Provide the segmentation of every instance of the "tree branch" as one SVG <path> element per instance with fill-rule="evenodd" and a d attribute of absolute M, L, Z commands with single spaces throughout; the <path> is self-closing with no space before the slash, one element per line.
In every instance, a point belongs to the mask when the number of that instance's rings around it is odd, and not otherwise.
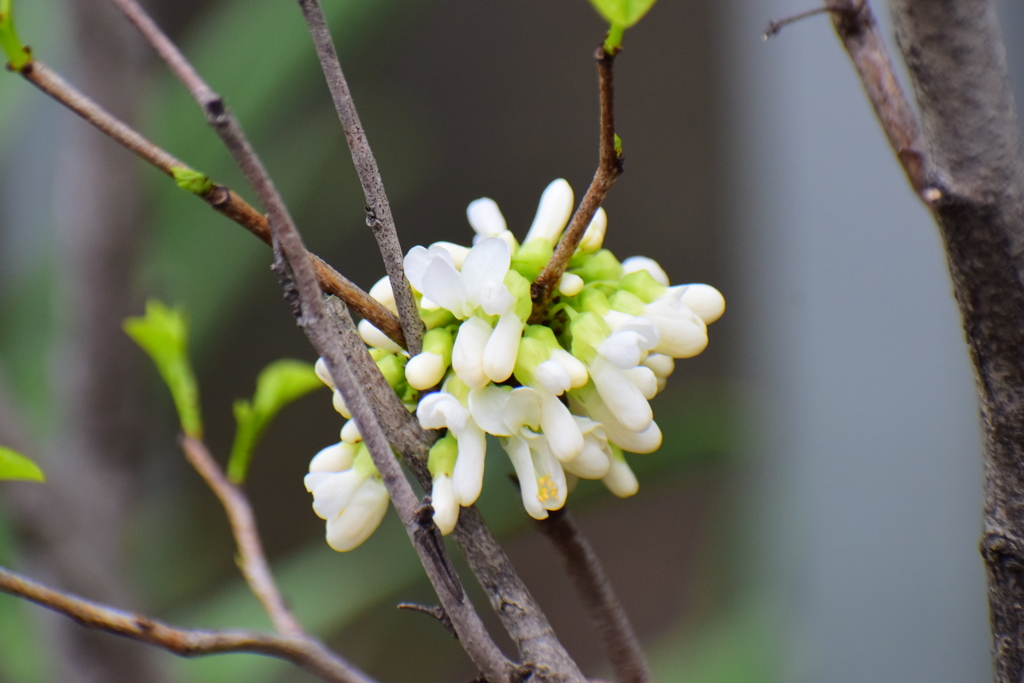
<path fill-rule="evenodd" d="M 173 44 L 133 0 L 113 0 L 127 15 L 185 85 L 249 181 L 267 211 L 275 252 L 275 269 L 296 312 L 298 322 L 314 347 L 325 359 L 332 377 L 360 427 L 360 431 L 394 505 L 466 652 L 491 683 L 511 682 L 512 666 L 493 642 L 469 601 L 448 558 L 440 535 L 432 521 L 430 507 L 421 508 L 390 447 L 371 404 L 347 362 L 343 347 L 332 330 L 313 266 L 297 228 L 276 188 L 238 123 L 219 95 L 210 88 Z"/>
<path fill-rule="evenodd" d="M 390 206 L 376 161 L 362 126 L 346 80 L 319 0 L 297 0 L 310 32 L 314 46 L 350 149 L 352 157 L 366 200 L 366 220 L 376 239 L 387 270 L 410 354 L 418 354 L 421 349 L 421 340 L 425 330 L 409 283 L 404 273 L 403 251 L 400 244 Z"/>
<path fill-rule="evenodd" d="M 286 605 L 271 574 L 258 533 L 254 514 L 246 497 L 239 488 L 229 481 L 214 460 L 203 442 L 183 434 L 180 438 L 180 444 L 188 461 L 202 477 L 223 505 L 238 547 L 239 555 L 239 567 L 252 591 L 262 604 L 278 632 L 286 636 L 298 638 L 305 636 L 304 630 Z"/>
<path fill-rule="evenodd" d="M 548 303 L 559 280 L 566 269 L 590 222 L 612 186 L 622 171 L 622 160 L 616 147 L 614 116 L 613 65 L 616 54 L 607 54 L 602 45 L 595 53 L 598 69 L 601 110 L 600 121 L 600 148 L 599 167 L 592 182 L 559 242 L 550 261 L 532 285 L 531 292 L 534 304 L 530 322 L 539 323 L 543 321 Z"/>
<path fill-rule="evenodd" d="M 162 648 L 180 656 L 188 657 L 235 652 L 267 655 L 289 661 L 326 681 L 337 683 L 375 683 L 372 679 L 343 662 L 316 640 L 309 638 L 284 637 L 251 632 L 177 629 L 143 615 L 122 611 L 50 589 L 23 576 L 0 567 L 0 591 L 32 601 L 46 608 L 68 616 L 83 626 L 108 632 Z"/>
<path fill-rule="evenodd" d="M 1001 683 L 1019 683 L 1024 672 L 1024 497 L 1024 354 L 1024 184 L 1024 168 L 1016 113 L 1007 75 L 1006 58 L 994 2 L 987 0 L 890 0 L 897 42 L 909 69 L 921 117 L 923 134 L 922 183 L 908 170 L 911 181 L 932 212 L 946 244 L 948 262 L 977 378 L 984 438 L 985 483 L 984 532 L 981 549 L 987 567 L 995 678 Z M 848 49 L 865 41 L 852 41 L 844 35 L 858 36 L 857 25 L 873 26 L 866 6 L 836 27 Z M 902 145 L 889 131 L 889 121 L 879 115 L 893 148 L 900 154 Z M 878 96 L 867 86 L 873 104 Z M 856 65 L 859 56 L 851 50 Z"/>
<path fill-rule="evenodd" d="M 72 111 L 99 130 L 173 179 L 176 170 L 193 171 L 189 166 L 153 143 L 69 84 L 56 73 L 40 61 L 34 60 L 20 71 L 22 76 L 42 91 Z M 378 302 L 319 258 L 311 255 L 318 280 L 324 292 L 338 296 L 348 303 L 359 315 L 367 319 L 400 345 L 405 346 L 405 339 L 399 320 Z M 225 186 L 213 183 L 208 190 L 198 193 L 213 209 L 240 225 L 267 244 L 271 245 L 271 232 L 266 217 Z"/>
<path fill-rule="evenodd" d="M 536 521 L 536 526 L 552 543 L 561 556 L 569 576 L 588 613 L 592 622 L 597 628 L 611 665 L 619 683 L 650 683 L 652 679 L 646 658 L 629 620 L 610 583 L 596 554 L 567 508 L 550 512 L 548 519 Z"/>

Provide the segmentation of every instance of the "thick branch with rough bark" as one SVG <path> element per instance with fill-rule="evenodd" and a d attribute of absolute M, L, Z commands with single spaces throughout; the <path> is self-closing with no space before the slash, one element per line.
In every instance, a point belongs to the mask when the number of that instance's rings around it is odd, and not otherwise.
<path fill-rule="evenodd" d="M 352 156 L 353 161 L 366 199 L 366 220 L 374 235 L 386 267 L 410 355 L 420 353 L 422 337 L 425 331 L 409 281 L 405 276 L 403 254 L 389 203 L 376 161 L 362 126 L 344 74 L 319 0 L 297 0 L 306 22 Z"/>
<path fill-rule="evenodd" d="M 262 654 L 290 661 L 324 680 L 334 683 L 375 683 L 372 679 L 345 664 L 317 641 L 308 637 L 277 636 L 253 632 L 192 630 L 175 628 L 143 615 L 122 611 L 50 589 L 25 577 L 0 567 L 0 591 L 24 598 L 69 617 L 83 626 L 108 632 L 162 648 L 180 656 L 191 657 L 232 652 Z"/>
<path fill-rule="evenodd" d="M 1005 51 L 992 0 L 890 0 L 897 42 L 908 67 L 921 117 L 921 139 L 910 146 L 920 161 L 908 166 L 900 139 L 892 133 L 887 111 L 910 112 L 905 103 L 890 110 L 893 76 L 861 64 L 889 65 L 868 8 L 835 17 L 836 28 L 853 60 L 890 141 L 913 184 L 934 215 L 946 246 L 948 262 L 977 378 L 984 438 L 985 498 L 982 551 L 988 575 L 995 678 L 1001 683 L 1019 683 L 1024 673 L 1024 352 L 1024 169 L 1017 118 L 1008 80 Z M 829 7 L 850 6 L 849 2 L 829 2 Z"/>

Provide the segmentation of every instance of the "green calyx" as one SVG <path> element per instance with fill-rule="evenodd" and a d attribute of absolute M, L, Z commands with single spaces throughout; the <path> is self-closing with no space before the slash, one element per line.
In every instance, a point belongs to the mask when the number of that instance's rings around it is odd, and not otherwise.
<path fill-rule="evenodd" d="M 13 16 L 13 0 L 0 0 L 0 46 L 7 56 L 9 68 L 13 71 L 21 72 L 32 63 L 33 59 L 30 48 L 22 44 L 16 33 Z"/>
<path fill-rule="evenodd" d="M 578 304 L 581 311 L 594 313 L 600 316 L 604 316 L 611 308 L 608 298 L 600 290 L 595 287 L 586 287 L 578 296 Z"/>
<path fill-rule="evenodd" d="M 529 282 L 533 282 L 550 260 L 553 254 L 553 245 L 548 239 L 536 238 L 522 245 L 511 260 L 511 269 L 516 271 Z"/>
<path fill-rule="evenodd" d="M 445 327 L 457 322 L 455 316 L 447 310 L 442 308 L 428 309 L 418 306 L 418 311 L 421 319 L 428 330 Z"/>
<path fill-rule="evenodd" d="M 458 454 L 458 446 L 457 441 L 450 433 L 436 442 L 430 449 L 428 459 L 428 470 L 434 479 L 442 475 L 452 476 L 455 464 Z"/>
<path fill-rule="evenodd" d="M 200 196 L 205 196 L 213 189 L 214 185 L 213 181 L 203 173 L 187 167 L 180 166 L 171 168 L 171 173 L 178 187 L 191 193 Z"/>
<path fill-rule="evenodd" d="M 608 249 L 602 249 L 588 259 L 579 267 L 570 271 L 581 277 L 585 282 L 612 281 L 617 281 L 621 279 L 623 274 L 621 264 Z"/>
<path fill-rule="evenodd" d="M 368 476 L 381 477 L 365 444 L 360 441 L 357 453 L 353 461 L 352 470 L 361 475 Z"/>
<path fill-rule="evenodd" d="M 389 353 L 375 361 L 378 367 L 390 386 L 394 389 L 396 389 L 405 382 L 405 374 L 404 370 L 407 359 L 403 356 L 393 353 Z"/>
<path fill-rule="evenodd" d="M 645 303 L 650 303 L 664 295 L 668 288 L 655 280 L 651 274 L 646 270 L 641 270 L 630 273 L 623 277 L 620 283 L 620 289 L 632 293 Z"/>
<path fill-rule="evenodd" d="M 470 390 L 469 386 L 462 382 L 454 372 L 450 372 L 442 387 L 442 390 L 454 396 L 461 404 L 466 405 L 468 401 Z"/>
<path fill-rule="evenodd" d="M 451 362 L 451 357 L 454 341 L 452 333 L 446 328 L 442 327 L 429 330 L 423 337 L 422 346 L 423 352 L 428 352 L 440 356 L 443 360 L 445 366 L 450 366 Z"/>
<path fill-rule="evenodd" d="M 609 299 L 609 303 L 612 309 L 635 316 L 643 315 L 645 311 L 645 302 L 639 297 L 629 291 L 621 290 L 613 294 Z"/>
<path fill-rule="evenodd" d="M 598 314 L 591 312 L 584 312 L 576 317 L 571 323 L 570 329 L 572 336 L 572 355 L 584 362 L 590 362 L 597 354 L 597 348 L 610 333 L 608 326 Z"/>
<path fill-rule="evenodd" d="M 514 311 L 517 317 L 522 321 L 526 321 L 532 312 L 532 304 L 530 286 L 530 281 L 523 276 L 518 271 L 510 269 L 506 274 L 503 282 L 510 292 L 516 299 L 516 303 Z"/>
<path fill-rule="evenodd" d="M 529 386 L 535 384 L 534 373 L 539 365 L 549 359 L 552 350 L 545 341 L 528 336 L 524 336 L 520 341 L 515 367 L 513 372 L 514 376 L 522 385 Z"/>

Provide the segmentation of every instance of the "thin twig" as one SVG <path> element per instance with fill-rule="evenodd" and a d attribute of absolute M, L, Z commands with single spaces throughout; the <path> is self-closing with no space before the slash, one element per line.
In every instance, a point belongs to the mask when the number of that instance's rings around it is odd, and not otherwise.
<path fill-rule="evenodd" d="M 346 80 L 319 0 L 297 0 L 310 32 L 314 46 L 350 149 L 352 157 L 366 200 L 366 220 L 376 239 L 388 273 L 409 351 L 413 355 L 420 352 L 425 327 L 419 315 L 410 284 L 404 274 L 403 254 L 389 203 L 376 161 L 362 126 Z"/>
<path fill-rule="evenodd" d="M 613 66 L 615 54 L 607 54 L 602 45 L 595 53 L 598 69 L 601 113 L 600 118 L 600 147 L 599 166 L 592 182 L 557 246 L 551 259 L 532 285 L 533 312 L 529 322 L 538 323 L 543 321 L 548 303 L 559 280 L 565 271 L 588 226 L 610 189 L 622 171 L 622 159 L 616 148 L 614 110 Z"/>
<path fill-rule="evenodd" d="M 818 7 L 806 11 L 777 20 L 770 20 L 763 34 L 764 39 L 767 40 L 779 34 L 785 26 L 795 23 L 814 16 L 832 11 L 831 7 Z"/>
<path fill-rule="evenodd" d="M 849 55 L 883 130 L 913 189 L 927 206 L 941 198 L 941 191 L 929 183 L 929 163 L 921 138 L 916 118 L 899 82 L 877 23 L 869 4 L 864 0 L 827 0 L 825 9 L 830 12 L 835 29 Z"/>
<path fill-rule="evenodd" d="M 331 375 L 358 423 L 364 440 L 419 557 L 467 653 L 491 683 L 504 683 L 510 680 L 513 667 L 493 642 L 468 599 L 447 554 L 428 507 L 421 508 L 386 438 L 371 404 L 346 360 L 344 350 L 332 330 L 313 266 L 297 228 L 267 172 L 239 125 L 218 94 L 209 87 L 178 50 L 134 0 L 113 0 L 128 16 L 185 85 L 245 175 L 267 211 L 274 245 L 276 270 L 288 297 L 296 308 L 298 322 L 314 347 L 326 360 Z"/>
<path fill-rule="evenodd" d="M 288 608 L 271 574 L 257 529 L 255 517 L 247 498 L 238 487 L 229 481 L 214 460 L 203 442 L 183 434 L 179 441 L 185 456 L 221 502 L 227 515 L 239 552 L 239 567 L 253 593 L 260 601 L 278 632 L 285 636 L 300 637 L 305 635 L 302 627 Z"/>
<path fill-rule="evenodd" d="M 183 657 L 191 657 L 232 652 L 262 654 L 290 661 L 324 680 L 339 683 L 375 683 L 372 679 L 341 660 L 315 639 L 277 636 L 253 632 L 178 629 L 143 615 L 119 610 L 51 589 L 0 566 L 0 591 L 29 600 L 54 611 L 66 615 L 83 626 L 108 632 L 162 648 Z"/>
<path fill-rule="evenodd" d="M 35 59 L 20 71 L 22 76 L 42 91 L 72 111 L 99 130 L 167 175 L 173 177 L 176 169 L 192 170 L 189 166 L 150 141 L 76 89 L 43 63 Z M 400 345 L 406 346 L 401 324 L 394 315 L 352 282 L 337 272 L 318 257 L 312 256 L 317 278 L 324 292 L 340 297 L 361 316 L 367 319 Z M 214 184 L 207 191 L 199 195 L 215 210 L 248 230 L 266 244 L 271 245 L 271 234 L 266 217 L 225 186 Z"/>
<path fill-rule="evenodd" d="M 652 679 L 645 655 L 632 626 L 605 573 L 598 557 L 567 509 L 551 512 L 546 520 L 539 521 L 535 524 L 552 543 L 563 559 L 567 572 L 591 619 L 598 630 L 610 663 L 619 683 L 650 683 Z"/>

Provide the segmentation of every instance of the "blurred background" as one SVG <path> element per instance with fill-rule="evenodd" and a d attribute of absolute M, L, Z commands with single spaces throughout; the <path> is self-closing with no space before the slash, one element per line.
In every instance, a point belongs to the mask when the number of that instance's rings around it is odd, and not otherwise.
<path fill-rule="evenodd" d="M 617 123 L 627 167 L 608 199 L 608 245 L 620 258 L 639 253 L 659 260 L 674 282 L 709 282 L 724 292 L 729 306 L 703 356 L 679 363 L 668 390 L 653 402 L 666 442 L 657 454 L 632 457 L 642 490 L 626 501 L 584 484 L 569 498 L 650 652 L 658 680 L 696 682 L 955 682 L 990 678 L 983 566 L 977 553 L 981 496 L 980 442 L 970 366 L 937 232 L 906 185 L 826 17 L 807 19 L 766 44 L 760 37 L 768 21 L 808 9 L 801 0 L 662 0 L 627 36 L 616 67 Z M 251 395 L 258 370 L 277 358 L 315 359 L 281 297 L 265 247 L 14 76 L 0 76 L 0 441 L 40 460 L 49 483 L 0 486 L 0 562 L 81 595 L 193 627 L 269 627 L 234 566 L 234 550 L 222 510 L 176 450 L 173 406 L 149 363 L 119 329 L 152 296 L 188 310 L 210 447 L 224 461 L 233 437 L 232 401 Z M 586 0 L 483 2 L 471 0 L 324 0 L 339 51 L 391 199 L 404 248 L 444 239 L 467 244 L 466 203 L 490 195 L 522 238 L 546 183 L 565 176 L 581 196 L 597 165 L 598 102 L 592 52 L 605 28 Z M 393 513 L 365 546 L 345 555 L 330 552 L 301 481 L 313 453 L 336 440 L 341 420 L 320 390 L 283 411 L 259 447 L 247 486 L 281 588 L 306 625 L 383 683 L 469 681 L 473 669 L 455 641 L 429 617 L 395 610 L 397 601 L 431 601 L 431 591 Z M 299 12 L 287 0 L 182 0 L 149 3 L 153 12 L 240 118 L 291 207 L 310 248 L 365 288 L 384 274 L 364 219 L 359 187 Z M 17 4 L 20 33 L 39 57 L 175 155 L 253 199 L 185 92 L 103 0 L 36 0 Z M 244 654 L 187 661 L 78 626 L 0 594 L 0 683 L 127 681 L 284 683 L 313 680 L 287 664 Z M 480 506 L 569 649 L 592 677 L 607 673 L 605 659 L 553 552 L 531 526 L 506 475 L 512 468 L 496 448 Z M 1024 35 L 1024 9 L 1005 2 L 1006 36 Z M 1010 41 L 1011 68 L 1024 64 L 1024 43 Z M 487 601 L 466 578 L 483 613 Z"/>

